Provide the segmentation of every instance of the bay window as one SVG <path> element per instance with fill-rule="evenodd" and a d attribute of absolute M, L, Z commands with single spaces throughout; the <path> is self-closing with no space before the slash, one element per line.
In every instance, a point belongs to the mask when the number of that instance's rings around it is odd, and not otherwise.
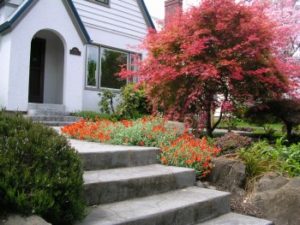
<path fill-rule="evenodd" d="M 105 47 L 101 47 L 94 45 L 88 45 L 87 48 L 86 79 L 86 88 L 98 89 L 102 88 L 119 89 L 124 86 L 125 86 L 127 82 L 136 82 L 136 79 L 126 80 L 119 78 L 118 74 L 121 70 L 122 67 L 133 70 L 137 70 L 136 60 L 142 56 L 137 54 Z"/>

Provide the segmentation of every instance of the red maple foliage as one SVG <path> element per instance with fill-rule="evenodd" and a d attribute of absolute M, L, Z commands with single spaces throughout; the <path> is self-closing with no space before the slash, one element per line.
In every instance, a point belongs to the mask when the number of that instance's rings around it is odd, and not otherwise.
<path fill-rule="evenodd" d="M 292 62 L 281 57 L 278 50 L 281 38 L 278 34 L 278 23 L 270 20 L 262 6 L 257 4 L 249 5 L 238 3 L 234 0 L 203 0 L 199 6 L 191 9 L 185 13 L 179 14 L 173 21 L 168 23 L 160 32 L 150 31 L 145 41 L 144 46 L 150 55 L 140 63 L 138 72 L 124 71 L 119 75 L 123 77 L 138 76 L 139 81 L 147 84 L 147 93 L 155 109 L 163 111 L 174 119 L 188 119 L 185 121 L 197 121 L 197 129 L 201 127 L 205 128 L 209 137 L 222 119 L 222 112 L 239 104 L 245 104 L 279 98 L 289 90 L 289 74 L 293 67 Z M 216 123 L 212 123 L 213 112 L 217 107 L 221 108 L 220 116 Z"/>

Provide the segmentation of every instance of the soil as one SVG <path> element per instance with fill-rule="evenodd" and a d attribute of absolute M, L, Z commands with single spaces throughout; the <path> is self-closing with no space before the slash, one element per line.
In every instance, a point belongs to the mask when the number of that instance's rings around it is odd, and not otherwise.
<path fill-rule="evenodd" d="M 252 216 L 259 218 L 263 218 L 263 216 L 259 209 L 252 204 L 248 201 L 247 193 L 245 191 L 244 193 L 240 193 L 232 194 L 230 203 L 231 209 L 232 211 L 236 213 L 241 214 Z M 229 190 L 225 190 L 220 187 L 212 186 L 209 182 L 205 181 L 197 183 L 198 186 L 205 188 L 213 189 L 221 191 L 227 191 Z"/>
<path fill-rule="evenodd" d="M 260 218 L 264 217 L 263 216 L 259 209 L 257 208 L 247 201 L 247 197 L 244 195 L 232 195 L 231 200 L 231 207 L 232 211 L 241 214 L 243 214 Z"/>

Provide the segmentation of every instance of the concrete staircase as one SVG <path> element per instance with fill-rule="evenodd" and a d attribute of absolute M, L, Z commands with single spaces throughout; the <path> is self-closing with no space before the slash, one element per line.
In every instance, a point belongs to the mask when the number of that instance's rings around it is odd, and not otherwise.
<path fill-rule="evenodd" d="M 81 119 L 77 117 L 71 116 L 67 113 L 66 112 L 65 107 L 64 105 L 56 104 L 43 104 L 29 103 L 28 106 L 28 112 L 26 116 L 25 117 L 29 118 L 35 122 L 37 122 L 42 123 L 49 126 L 64 126 L 75 122 Z"/>
<path fill-rule="evenodd" d="M 70 143 L 78 151 L 83 163 L 85 172 L 84 175 L 84 194 L 86 201 L 90 206 L 87 217 L 76 225 L 272 225 L 272 222 L 242 215 L 230 213 L 230 194 L 209 189 L 205 189 L 194 186 L 195 182 L 195 174 L 193 170 L 184 168 L 170 167 L 163 166 L 158 164 L 158 159 L 159 149 L 153 148 L 118 146 L 114 146 L 75 140 L 71 140 Z"/>

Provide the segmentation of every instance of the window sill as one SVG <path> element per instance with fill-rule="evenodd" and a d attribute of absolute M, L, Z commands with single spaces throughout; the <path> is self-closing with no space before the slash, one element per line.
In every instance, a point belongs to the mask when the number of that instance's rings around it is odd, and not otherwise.
<path fill-rule="evenodd" d="M 121 89 L 117 89 L 104 87 L 97 88 L 89 87 L 85 87 L 85 90 L 89 91 L 102 92 L 100 91 L 108 90 L 114 93 L 119 94 L 121 91 Z"/>

